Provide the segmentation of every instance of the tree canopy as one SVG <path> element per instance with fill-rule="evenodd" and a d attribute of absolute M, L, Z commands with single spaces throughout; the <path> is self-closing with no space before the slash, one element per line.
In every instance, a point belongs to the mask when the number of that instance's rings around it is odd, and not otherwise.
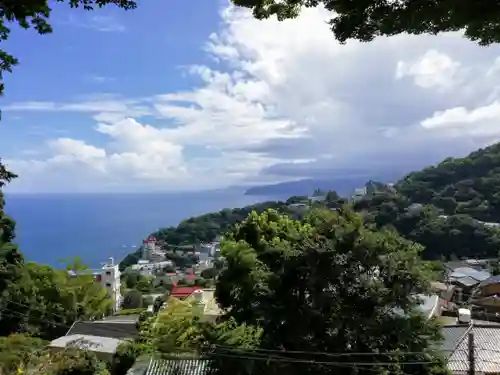
<path fill-rule="evenodd" d="M 328 210 L 315 210 L 302 221 L 297 221 L 273 211 L 268 211 L 262 214 L 252 213 L 224 242 L 222 252 L 228 263 L 218 279 L 216 291 L 217 301 L 226 312 L 223 318 L 234 319 L 235 323 L 259 327 L 262 331 L 258 349 L 280 352 L 279 356 L 290 361 L 258 364 L 259 372 L 296 374 L 313 373 L 352 373 L 354 368 L 360 373 L 386 372 L 412 374 L 445 374 L 443 364 L 430 347 L 440 338 L 436 324 L 417 312 L 418 295 L 427 293 L 429 285 L 429 268 L 419 257 L 422 247 L 401 237 L 392 231 L 375 231 L 365 227 L 361 216 L 348 209 L 335 213 Z M 320 361 L 338 361 L 340 367 L 322 366 Z M 321 355 L 325 353 L 343 353 L 343 357 L 332 359 Z M 233 373 L 243 373 L 245 369 L 233 370 Z M 418 363 L 406 366 L 405 362 Z"/>
<path fill-rule="evenodd" d="M 437 165 L 428 167 L 420 171 L 411 173 L 395 185 L 397 190 L 411 201 L 416 203 L 431 204 L 442 209 L 447 215 L 460 214 L 467 214 L 479 220 L 494 222 L 500 222 L 500 142 L 486 148 L 475 151 L 463 158 L 447 158 Z"/>
<path fill-rule="evenodd" d="M 365 1 L 337 0 L 232 0 L 236 5 L 251 8 L 255 17 L 261 20 L 275 15 L 279 20 L 283 20 L 297 17 L 303 8 L 323 6 L 333 14 L 329 23 L 335 38 L 343 43 L 350 39 L 366 42 L 372 41 L 376 36 L 390 36 L 404 33 L 413 34 L 436 34 L 442 32 L 458 31 L 464 29 L 467 38 L 482 45 L 487 45 L 500 42 L 500 4 L 493 2 L 480 2 L 472 0 L 457 1 L 448 1 L 405 0 L 397 1 L 384 0 L 378 1 L 373 0 Z"/>

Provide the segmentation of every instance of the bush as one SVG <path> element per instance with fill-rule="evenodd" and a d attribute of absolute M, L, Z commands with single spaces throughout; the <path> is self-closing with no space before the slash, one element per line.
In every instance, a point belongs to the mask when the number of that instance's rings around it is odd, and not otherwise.
<path fill-rule="evenodd" d="M 143 301 L 142 294 L 140 291 L 136 290 L 130 290 L 124 297 L 123 303 L 122 304 L 122 308 L 125 309 L 137 309 L 143 307 Z"/>
<path fill-rule="evenodd" d="M 145 309 L 143 308 L 139 308 L 135 309 L 123 309 L 113 315 L 117 316 L 122 316 L 138 314 L 142 313 Z"/>
<path fill-rule="evenodd" d="M 145 296 L 147 297 L 143 297 L 143 299 L 142 303 L 144 307 L 147 307 L 153 304 L 154 302 L 153 298 L 150 296 Z"/>
<path fill-rule="evenodd" d="M 219 273 L 217 269 L 213 268 L 206 268 L 208 269 L 204 269 L 201 273 L 201 277 L 205 278 L 206 279 L 211 279 L 215 278 L 218 274 Z"/>

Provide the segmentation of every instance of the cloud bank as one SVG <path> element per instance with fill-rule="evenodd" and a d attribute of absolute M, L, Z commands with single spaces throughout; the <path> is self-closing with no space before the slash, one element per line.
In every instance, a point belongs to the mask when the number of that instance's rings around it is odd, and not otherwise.
<path fill-rule="evenodd" d="M 99 145 L 68 137 L 49 140 L 45 146 L 44 158 L 14 158 L 6 161 L 9 166 L 22 176 L 12 187 L 24 191 L 129 191 L 201 189 L 221 187 L 242 183 L 271 182 L 303 177 L 325 177 L 342 173 L 411 168 L 433 162 L 450 155 L 460 155 L 500 139 L 500 127 L 496 123 L 500 115 L 500 49 L 479 47 L 463 38 L 459 32 L 435 36 L 400 36 L 378 39 L 368 44 L 353 42 L 342 45 L 337 43 L 325 22 L 329 17 L 324 9 L 306 9 L 298 19 L 283 22 L 254 20 L 246 10 L 228 7 L 221 10 L 221 27 L 207 40 L 204 49 L 212 64 L 190 66 L 187 72 L 199 78 L 199 85 L 188 91 L 157 93 L 146 98 L 129 98 L 107 95 L 67 103 L 37 102 L 11 103 L 4 111 L 72 112 L 87 114 L 94 123 L 94 131 L 106 139 L 105 145 Z"/>

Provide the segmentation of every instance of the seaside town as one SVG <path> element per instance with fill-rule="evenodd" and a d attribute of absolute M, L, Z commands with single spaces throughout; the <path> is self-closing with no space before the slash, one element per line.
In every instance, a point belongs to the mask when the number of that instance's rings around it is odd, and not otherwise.
<path fill-rule="evenodd" d="M 85 270 L 91 273 L 94 280 L 105 288 L 113 302 L 112 314 L 101 319 L 75 322 L 65 335 L 52 341 L 49 346 L 54 350 L 61 350 L 76 342 L 84 343 L 79 346 L 96 353 L 99 357 L 112 361 L 120 346 L 135 338 L 140 332 L 139 322 L 145 314 L 151 319 L 157 320 L 170 309 L 184 309 L 184 314 L 214 323 L 224 311 L 218 306 L 215 296 L 215 283 L 220 270 L 224 264 L 224 259 L 220 254 L 221 235 L 217 235 L 212 242 L 178 246 L 161 243 L 152 235 L 144 239 L 140 250 L 141 258 L 121 272 L 113 257 L 99 270 Z M 490 358 L 497 358 L 500 354 L 500 266 L 498 258 L 476 259 L 445 261 L 439 277 L 431 281 L 431 294 L 419 295 L 418 311 L 428 320 L 437 320 L 444 338 L 438 351 L 445 355 L 447 368 L 451 374 L 462 375 L 468 371 L 469 358 L 462 353 L 470 351 L 470 344 L 482 349 L 474 363 L 482 375 L 500 373 L 500 362 L 492 362 Z M 171 369 L 165 372 L 153 372 L 156 367 L 170 363 L 149 357 L 134 362 L 126 374 L 170 374 Z M 293 212 L 305 212 L 324 204 L 328 198 L 324 193 L 316 192 L 312 196 L 304 197 L 297 202 L 285 205 Z M 349 200 L 352 205 L 372 198 L 366 186 L 354 191 Z M 417 215 L 424 209 L 422 204 L 415 203 L 405 208 L 408 214 Z M 174 255 L 191 259 L 191 263 L 180 265 L 169 259 Z M 480 225 L 496 229 L 497 224 L 475 220 Z M 394 193 L 393 184 L 386 184 L 383 188 Z M 448 220 L 448 215 L 439 215 L 440 220 Z M 68 271 L 71 278 L 79 275 L 73 271 Z M 338 211 L 337 207 L 329 211 Z"/>
<path fill-rule="evenodd" d="M 0 0 L 0 93 L 2 97 L 0 149 L 0 375 L 500 375 L 500 127 L 495 125 L 500 115 L 500 1 L 278 0 L 177 1 L 97 0 Z"/>

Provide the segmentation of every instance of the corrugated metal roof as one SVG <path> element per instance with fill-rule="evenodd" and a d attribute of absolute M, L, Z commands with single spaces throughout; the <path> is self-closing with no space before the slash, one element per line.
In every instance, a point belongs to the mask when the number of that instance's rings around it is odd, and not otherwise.
<path fill-rule="evenodd" d="M 456 278 L 453 280 L 457 283 L 467 287 L 470 287 L 480 283 L 481 282 L 469 276 L 465 276 L 465 277 Z"/>
<path fill-rule="evenodd" d="M 91 322 L 93 321 L 76 322 L 69 330 L 66 335 L 88 335 L 121 339 L 134 337 L 138 331 L 136 323 L 134 320 L 128 322 L 124 321 L 119 322 L 109 321 Z"/>
<path fill-rule="evenodd" d="M 475 372 L 496 373 L 500 372 L 500 326 L 472 326 L 471 330 L 474 334 L 475 356 Z M 468 355 L 468 336 L 466 333 L 462 338 L 458 346 L 448 360 L 448 369 L 455 373 L 464 372 L 468 371 L 469 366 Z"/>
<path fill-rule="evenodd" d="M 207 375 L 210 371 L 210 360 L 200 359 L 172 359 L 166 360 L 156 359 L 152 359 L 146 371 L 145 375 Z"/>
<path fill-rule="evenodd" d="M 474 279 L 479 281 L 483 281 L 491 277 L 491 275 L 489 272 L 482 270 L 480 271 L 470 267 L 461 267 L 454 269 L 452 273 L 450 274 L 450 278 L 452 278 L 456 279 L 464 277 L 470 277 Z"/>

